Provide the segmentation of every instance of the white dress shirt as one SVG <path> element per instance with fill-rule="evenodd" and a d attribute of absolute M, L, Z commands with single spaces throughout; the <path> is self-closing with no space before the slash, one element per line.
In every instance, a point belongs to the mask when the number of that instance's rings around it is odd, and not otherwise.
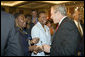
<path fill-rule="evenodd" d="M 48 45 L 51 45 L 51 35 L 50 35 L 50 31 L 49 28 L 46 25 L 44 25 L 44 28 L 42 27 L 42 25 L 40 24 L 40 22 L 37 22 L 37 24 L 32 28 L 32 30 L 31 30 L 31 36 L 32 36 L 32 38 L 35 38 L 36 37 L 40 38 L 40 41 L 36 45 L 40 46 L 44 44 L 48 44 Z M 41 52 L 36 55 L 34 53 L 32 53 L 32 56 L 45 56 L 45 53 L 44 52 Z M 46 29 L 44 30 L 44 29 Z M 45 31 L 46 30 L 46 31 Z"/>

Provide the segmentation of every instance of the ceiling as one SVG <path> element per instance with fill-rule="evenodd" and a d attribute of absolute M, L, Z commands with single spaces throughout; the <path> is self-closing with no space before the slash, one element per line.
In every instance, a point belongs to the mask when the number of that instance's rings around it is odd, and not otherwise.
<path fill-rule="evenodd" d="M 77 5 L 82 6 L 84 6 L 84 1 L 1 1 L 1 6 L 5 6 L 14 7 L 24 8 L 35 9 L 44 8 L 48 8 L 53 5 L 58 4 L 62 4 L 68 6 L 79 6 Z"/>

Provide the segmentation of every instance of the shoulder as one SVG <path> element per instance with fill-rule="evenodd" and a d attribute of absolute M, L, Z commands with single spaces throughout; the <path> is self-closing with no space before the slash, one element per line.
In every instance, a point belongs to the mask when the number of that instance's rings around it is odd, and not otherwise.
<path fill-rule="evenodd" d="M 13 15 L 3 11 L 1 11 L 1 19 L 4 19 L 8 21 L 9 20 L 10 21 L 14 21 L 14 16 Z"/>
<path fill-rule="evenodd" d="M 2 11 L 1 12 L 1 16 L 9 16 L 7 17 L 12 16 L 14 16 L 6 12 Z"/>
<path fill-rule="evenodd" d="M 67 18 L 64 19 L 61 25 L 63 25 L 61 26 L 68 29 L 69 27 L 69 29 L 76 28 L 76 26 L 73 20 L 67 17 Z"/>
<path fill-rule="evenodd" d="M 37 24 L 35 24 L 32 28 L 32 32 L 34 30 L 38 30 L 39 28 Z"/>
<path fill-rule="evenodd" d="M 14 16 L 10 14 L 3 11 L 1 11 L 1 21 L 4 22 L 5 22 L 5 24 L 11 27 L 14 26 Z"/>

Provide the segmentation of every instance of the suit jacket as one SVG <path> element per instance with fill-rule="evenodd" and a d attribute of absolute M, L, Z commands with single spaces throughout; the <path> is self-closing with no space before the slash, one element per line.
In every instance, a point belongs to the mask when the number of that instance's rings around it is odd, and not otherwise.
<path fill-rule="evenodd" d="M 74 56 L 75 55 L 76 57 L 77 53 L 78 48 L 77 50 L 79 43 L 79 42 L 81 38 L 77 28 L 75 24 L 72 20 L 67 17 L 65 18 L 64 19 L 61 23 L 58 29 L 53 38 L 53 40 L 51 48 L 51 56 Z"/>
<path fill-rule="evenodd" d="M 19 37 L 21 41 L 23 52 L 25 57 L 26 56 L 31 56 L 31 52 L 29 52 L 29 48 L 28 50 L 29 45 L 28 42 L 29 42 L 28 39 L 29 41 L 28 36 L 29 36 L 27 32 L 25 31 L 23 30 L 25 29 L 21 30 L 20 29 L 19 27 L 15 27 L 16 31 L 19 35 Z"/>
<path fill-rule="evenodd" d="M 23 50 L 21 44 L 21 42 L 19 38 L 18 33 L 15 32 L 14 25 L 14 17 L 12 15 L 5 12 L 1 11 L 1 56 L 23 56 Z"/>

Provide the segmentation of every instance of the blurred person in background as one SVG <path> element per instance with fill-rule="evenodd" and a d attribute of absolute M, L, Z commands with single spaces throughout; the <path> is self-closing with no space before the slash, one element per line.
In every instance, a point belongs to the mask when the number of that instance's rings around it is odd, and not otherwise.
<path fill-rule="evenodd" d="M 74 21 L 81 35 L 82 37 L 83 35 L 83 31 L 80 21 L 82 20 L 81 17 L 80 11 L 79 8 L 76 8 L 74 14 L 73 15 Z"/>
<path fill-rule="evenodd" d="M 26 16 L 25 14 L 26 22 L 26 29 L 27 33 L 31 35 L 31 30 L 34 25 L 34 23 L 32 23 L 32 16 L 28 14 Z"/>
<path fill-rule="evenodd" d="M 37 11 L 36 10 L 32 10 L 32 23 L 36 24 L 38 21 Z"/>
<path fill-rule="evenodd" d="M 3 11 L 1 11 L 1 56 L 24 56 L 23 51 L 23 50 L 20 39 L 17 33 L 16 34 L 16 29 L 14 27 L 14 18 L 15 20 L 14 16 L 13 16 L 10 14 Z"/>
<path fill-rule="evenodd" d="M 83 32 L 84 34 L 84 29 L 82 27 L 84 27 L 84 25 L 82 26 L 82 22 L 81 24 L 82 18 L 81 13 L 79 8 L 76 8 L 73 15 L 74 21 L 77 27 L 82 39 L 81 39 L 79 47 L 78 55 L 81 56 L 85 55 L 84 54 L 84 37 Z"/>
<path fill-rule="evenodd" d="M 15 18 L 15 24 L 16 32 L 18 33 L 20 40 L 21 38 L 21 44 L 22 42 L 21 46 L 22 45 L 23 54 L 25 54 L 22 56 L 31 56 L 30 51 L 33 51 L 38 49 L 38 47 L 36 46 L 31 46 L 31 44 L 34 44 L 38 42 L 38 41 L 40 41 L 35 38 L 30 41 L 30 45 L 29 46 L 29 41 L 27 41 L 31 39 L 28 39 L 28 34 L 24 29 L 26 26 L 26 21 L 25 16 L 21 13 L 16 13 L 14 14 Z"/>

